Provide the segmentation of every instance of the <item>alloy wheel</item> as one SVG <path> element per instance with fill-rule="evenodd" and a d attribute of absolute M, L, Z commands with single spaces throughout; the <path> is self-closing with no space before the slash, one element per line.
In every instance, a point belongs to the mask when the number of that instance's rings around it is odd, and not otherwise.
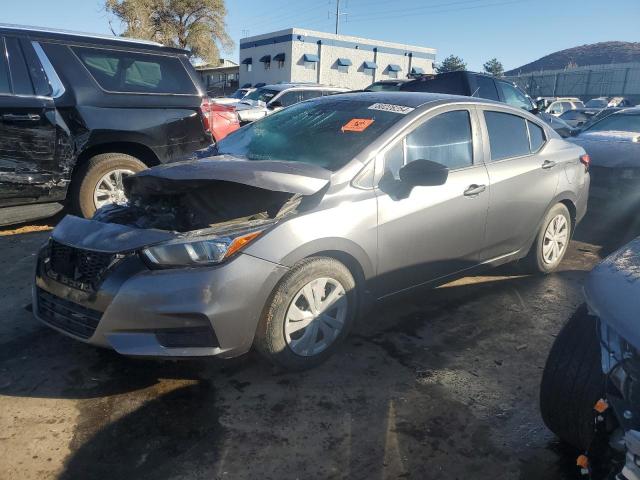
<path fill-rule="evenodd" d="M 93 196 L 94 200 L 94 204 L 96 209 L 108 204 L 121 204 L 126 203 L 127 199 L 124 192 L 123 182 L 123 178 L 134 174 L 133 170 L 125 169 L 117 169 L 109 172 L 102 176 L 96 185 Z"/>
<path fill-rule="evenodd" d="M 348 309 L 348 301 L 345 290 L 341 283 L 332 278 L 322 277 L 311 281 L 304 286 L 294 296 L 285 316 L 284 331 L 286 342 L 293 352 L 301 356 L 313 356 L 325 350 L 336 340 L 343 329 Z"/>

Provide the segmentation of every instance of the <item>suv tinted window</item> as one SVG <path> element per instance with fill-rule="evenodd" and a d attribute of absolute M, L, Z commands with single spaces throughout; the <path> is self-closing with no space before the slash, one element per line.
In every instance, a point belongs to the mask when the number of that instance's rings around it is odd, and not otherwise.
<path fill-rule="evenodd" d="M 178 57 L 176 57 L 92 48 L 84 48 L 74 47 L 73 50 L 94 78 L 103 89 L 114 92 L 137 93 L 192 94 L 197 94 L 194 84 Z"/>
<path fill-rule="evenodd" d="M 280 102 L 283 107 L 286 107 L 294 104 L 300 102 L 300 91 L 291 91 L 283 93 L 276 101 Z"/>
<path fill-rule="evenodd" d="M 321 90 L 307 90 L 301 92 L 302 100 L 307 100 L 315 98 L 320 97 L 324 94 Z"/>
<path fill-rule="evenodd" d="M 531 110 L 532 106 L 529 100 L 522 92 L 512 85 L 506 82 L 500 81 L 498 84 L 502 91 L 504 98 L 505 103 L 518 108 L 522 108 L 527 110 Z"/>
<path fill-rule="evenodd" d="M 480 75 L 476 77 L 477 88 L 477 92 L 474 96 L 482 98 L 490 99 L 495 100 L 499 100 L 498 92 L 497 91 L 494 80 L 491 78 Z"/>
<path fill-rule="evenodd" d="M 5 39 L 8 58 L 10 67 L 12 84 L 13 88 L 13 93 L 17 95 L 34 95 L 34 91 L 23 54 L 17 38 L 11 37 L 6 37 Z"/>
<path fill-rule="evenodd" d="M 441 114 L 429 120 L 415 130 L 406 137 L 406 163 L 420 159 L 430 160 L 444 165 L 451 169 L 465 168 L 472 165 L 472 138 L 469 112 L 465 110 L 459 110 Z"/>
<path fill-rule="evenodd" d="M 530 147 L 531 152 L 534 153 L 538 151 L 541 148 L 545 141 L 545 137 L 543 129 L 539 126 L 527 120 L 527 126 L 529 131 Z"/>
<path fill-rule="evenodd" d="M 490 111 L 485 111 L 484 115 L 488 130 L 490 143 L 492 161 L 530 154 L 530 147 L 526 124 L 526 120 L 519 116 L 500 112 Z"/>
<path fill-rule="evenodd" d="M 7 94 L 11 93 L 9 78 L 9 74 L 8 67 L 6 61 L 6 56 L 5 52 L 4 39 L 0 37 L 0 55 L 0 94 Z"/>

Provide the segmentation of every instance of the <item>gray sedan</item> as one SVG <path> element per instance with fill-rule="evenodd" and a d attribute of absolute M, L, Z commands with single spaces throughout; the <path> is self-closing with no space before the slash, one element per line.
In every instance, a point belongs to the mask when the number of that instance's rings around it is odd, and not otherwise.
<path fill-rule="evenodd" d="M 314 366 L 336 351 L 357 317 L 375 302 L 422 286 L 434 286 L 494 265 L 522 259 L 534 272 L 552 272 L 562 259 L 575 226 L 585 214 L 589 179 L 584 149 L 561 139 L 548 125 L 525 111 L 487 100 L 436 94 L 382 92 L 337 95 L 300 103 L 236 131 L 218 144 L 219 156 L 156 167 L 124 179 L 129 204 L 102 208 L 91 221 L 67 215 L 39 253 L 34 290 L 34 314 L 48 325 L 79 340 L 113 349 L 125 355 L 234 357 L 246 352 L 253 346 L 277 365 L 294 370 Z"/>

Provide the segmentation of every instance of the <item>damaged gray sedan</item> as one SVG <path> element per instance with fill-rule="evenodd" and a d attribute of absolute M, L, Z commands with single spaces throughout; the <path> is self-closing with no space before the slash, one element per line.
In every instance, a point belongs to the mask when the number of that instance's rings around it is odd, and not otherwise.
<path fill-rule="evenodd" d="M 102 207 L 91 220 L 66 216 L 39 253 L 34 292 L 34 313 L 46 324 L 77 339 L 129 355 L 234 357 L 253 347 L 282 368 L 303 369 L 317 364 L 334 352 L 360 312 L 377 300 L 424 285 L 433 286 L 487 267 L 523 258 L 536 272 L 552 272 L 562 260 L 574 227 L 585 214 L 589 178 L 584 150 L 561 139 L 552 129 L 527 112 L 490 101 L 430 93 L 350 93 L 300 103 L 232 133 L 217 145 L 219 156 L 155 167 L 124 179 L 128 204 Z"/>

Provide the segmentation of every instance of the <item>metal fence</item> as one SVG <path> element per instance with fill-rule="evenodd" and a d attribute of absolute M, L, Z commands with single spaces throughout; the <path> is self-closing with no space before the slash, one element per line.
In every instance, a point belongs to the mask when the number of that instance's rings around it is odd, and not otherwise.
<path fill-rule="evenodd" d="M 521 87 L 532 97 L 547 96 L 551 97 L 562 96 L 578 97 L 584 100 L 597 97 L 608 97 L 621 96 L 629 98 L 632 102 L 640 103 L 640 63 L 628 63 L 582 67 L 578 67 L 573 69 L 538 72 L 506 77 Z"/>

